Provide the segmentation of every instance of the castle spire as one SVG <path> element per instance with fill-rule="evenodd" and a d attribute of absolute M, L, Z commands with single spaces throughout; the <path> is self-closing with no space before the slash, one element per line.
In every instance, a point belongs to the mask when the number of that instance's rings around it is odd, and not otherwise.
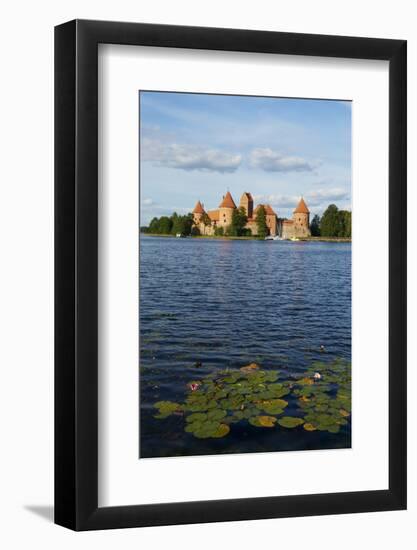
<path fill-rule="evenodd" d="M 194 209 L 192 213 L 195 214 L 203 214 L 205 212 L 203 207 L 200 201 L 201 200 L 198 200 Z"/>
<path fill-rule="evenodd" d="M 302 196 L 297 206 L 294 211 L 294 213 L 299 213 L 308 214 L 310 213 L 308 208 L 303 198 Z"/>
<path fill-rule="evenodd" d="M 236 204 L 235 204 L 233 199 L 229 191 L 228 190 L 225 196 L 224 196 L 222 201 L 220 205 L 219 204 L 219 208 L 236 208 Z"/>

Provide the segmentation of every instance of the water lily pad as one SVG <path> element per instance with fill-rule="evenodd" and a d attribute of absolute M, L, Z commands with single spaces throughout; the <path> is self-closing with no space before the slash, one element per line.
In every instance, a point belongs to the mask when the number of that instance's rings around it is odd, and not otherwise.
<path fill-rule="evenodd" d="M 161 416 L 164 417 L 168 416 L 173 413 L 177 411 L 181 410 L 181 405 L 177 403 L 168 401 L 158 401 L 160 402 L 155 403 L 154 407 L 158 409 Z"/>
<path fill-rule="evenodd" d="M 274 427 L 274 426 L 277 421 L 276 417 L 270 416 L 261 415 L 259 416 L 254 416 L 250 418 L 249 419 L 249 423 L 257 427 L 262 427 L 269 428 Z"/>
<path fill-rule="evenodd" d="M 330 425 L 327 429 L 328 432 L 333 433 L 335 434 L 339 432 L 340 428 L 341 427 L 337 424 L 332 424 L 334 425 Z"/>
<path fill-rule="evenodd" d="M 219 420 L 223 419 L 226 415 L 227 414 L 224 410 L 220 409 L 213 409 L 215 410 L 210 410 L 207 415 L 207 418 L 210 420 Z"/>
<path fill-rule="evenodd" d="M 211 437 L 216 438 L 221 438 L 227 435 L 230 431 L 230 427 L 224 423 L 221 423 L 217 429 L 212 433 Z"/>
<path fill-rule="evenodd" d="M 304 420 L 302 418 L 286 416 L 279 419 L 278 418 L 278 423 L 282 426 L 286 428 L 294 428 L 303 424 Z"/>
<path fill-rule="evenodd" d="M 318 429 L 312 424 L 310 423 L 304 423 L 303 428 L 307 431 L 314 431 Z"/>
<path fill-rule="evenodd" d="M 251 373 L 252 371 L 261 368 L 256 363 L 252 363 L 248 365 L 240 368 L 240 371 L 246 373 Z"/>
<path fill-rule="evenodd" d="M 279 409 L 281 408 L 270 406 L 272 407 L 263 407 L 263 411 L 269 415 L 273 415 L 277 416 L 282 414 L 284 413 L 284 409 Z"/>
<path fill-rule="evenodd" d="M 202 422 L 206 420 L 208 415 L 203 413 L 192 413 L 186 417 L 186 422 L 189 423 L 198 422 Z"/>
<path fill-rule="evenodd" d="M 282 414 L 284 409 L 287 407 L 288 403 L 287 401 L 280 399 L 273 399 L 269 400 L 258 402 L 258 406 L 261 407 L 264 411 L 270 415 L 277 415 Z"/>
<path fill-rule="evenodd" d="M 265 381 L 270 382 L 274 382 L 278 379 L 279 375 L 278 371 L 267 371 L 265 374 L 264 379 Z"/>
<path fill-rule="evenodd" d="M 189 433 L 193 433 L 201 429 L 202 427 L 202 422 L 192 422 L 194 423 L 190 423 L 185 426 L 184 431 Z"/>
<path fill-rule="evenodd" d="M 340 409 L 339 412 L 341 416 L 346 417 L 350 416 L 350 413 L 347 411 L 343 409 Z"/>
<path fill-rule="evenodd" d="M 314 380 L 314 379 L 306 377 L 303 378 L 297 381 L 298 384 L 303 385 L 313 385 L 315 383 Z"/>

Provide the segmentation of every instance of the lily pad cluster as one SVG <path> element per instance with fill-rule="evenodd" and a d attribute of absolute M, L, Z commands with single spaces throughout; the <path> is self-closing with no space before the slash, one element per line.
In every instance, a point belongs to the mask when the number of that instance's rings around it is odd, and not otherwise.
<path fill-rule="evenodd" d="M 303 379 L 299 380 L 294 393 L 298 398 L 298 405 L 304 412 L 304 429 L 308 431 L 318 430 L 333 433 L 338 433 L 342 425 L 347 425 L 351 412 L 351 372 L 350 365 L 344 361 L 338 360 L 331 363 L 315 363 L 307 370 Z M 314 379 L 316 373 L 320 373 L 320 379 Z"/>
<path fill-rule="evenodd" d="M 245 422 L 257 428 L 274 429 L 293 429 L 302 426 L 307 431 L 323 430 L 336 434 L 342 425 L 347 424 L 350 413 L 350 365 L 337 361 L 331 364 L 314 364 L 304 373 L 303 377 L 281 377 L 279 370 L 262 370 L 255 362 L 236 370 L 227 370 L 214 373 L 200 380 L 191 381 L 187 386 L 188 391 L 184 402 L 159 401 L 154 405 L 158 412 L 154 418 L 164 419 L 171 415 L 179 415 L 184 417 L 184 430 L 198 438 L 221 438 L 229 435 L 233 423 Z M 290 399 L 293 403 L 291 416 L 285 414 Z"/>

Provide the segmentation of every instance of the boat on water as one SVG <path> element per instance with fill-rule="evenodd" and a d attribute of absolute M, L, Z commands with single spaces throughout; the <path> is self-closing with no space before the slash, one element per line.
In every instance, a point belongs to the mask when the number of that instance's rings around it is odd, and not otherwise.
<path fill-rule="evenodd" d="M 274 240 L 274 237 L 270 235 L 269 235 L 267 236 L 266 236 L 264 240 L 269 240 L 267 241 L 271 240 Z"/>
<path fill-rule="evenodd" d="M 295 241 L 299 241 L 300 240 L 296 237 L 292 237 L 288 240 L 295 242 Z"/>

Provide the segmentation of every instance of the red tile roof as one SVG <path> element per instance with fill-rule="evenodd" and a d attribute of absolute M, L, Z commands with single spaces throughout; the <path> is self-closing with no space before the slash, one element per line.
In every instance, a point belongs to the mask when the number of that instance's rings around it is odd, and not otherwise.
<path fill-rule="evenodd" d="M 213 221 L 219 221 L 219 211 L 217 210 L 211 210 L 213 211 L 208 211 L 208 214 L 209 218 Z"/>
<path fill-rule="evenodd" d="M 235 204 L 231 195 L 229 191 L 228 191 L 224 197 L 220 205 L 219 204 L 219 208 L 236 208 L 236 204 Z"/>
<path fill-rule="evenodd" d="M 196 204 L 195 209 L 194 207 L 193 213 L 203 214 L 205 212 L 203 207 L 200 201 L 199 200 Z"/>
<path fill-rule="evenodd" d="M 309 212 L 309 210 L 303 198 L 301 198 L 295 210 L 294 209 L 294 213 L 301 213 L 308 214 Z"/>

